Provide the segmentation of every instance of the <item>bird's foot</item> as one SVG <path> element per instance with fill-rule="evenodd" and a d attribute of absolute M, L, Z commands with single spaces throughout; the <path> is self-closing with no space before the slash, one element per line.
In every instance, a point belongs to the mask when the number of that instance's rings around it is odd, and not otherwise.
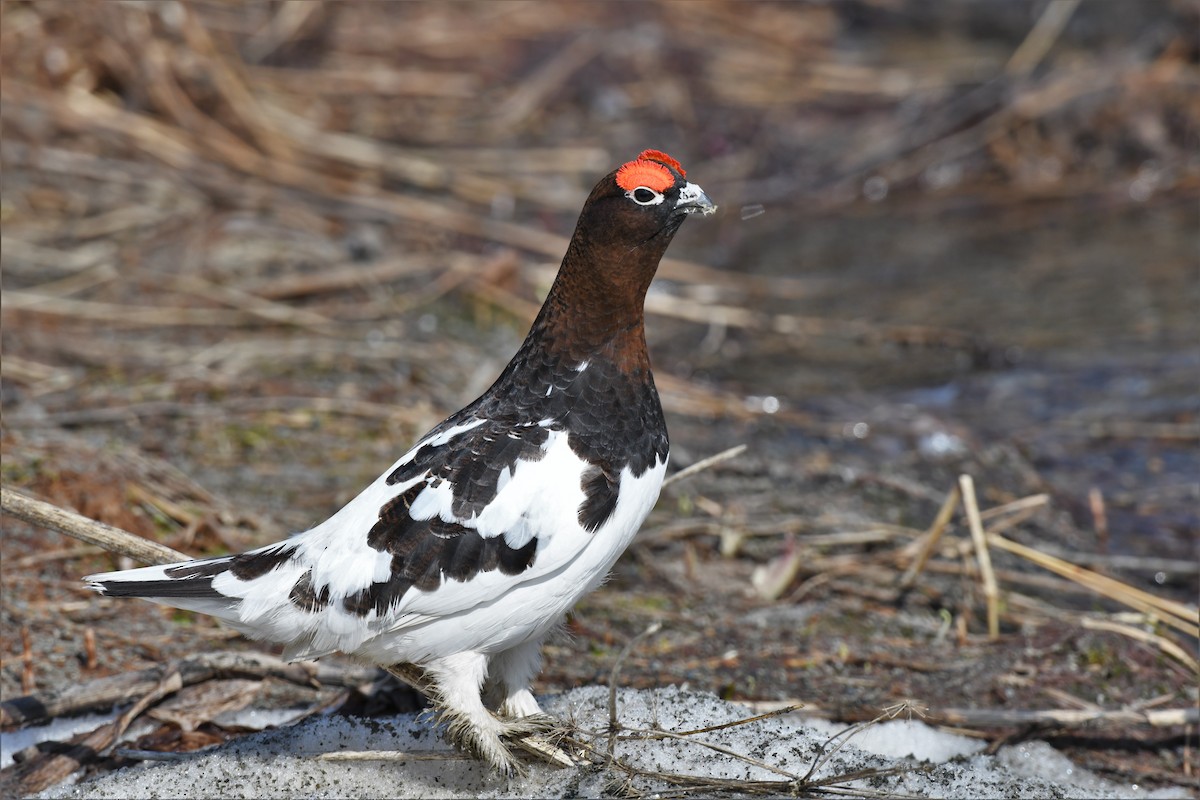
<path fill-rule="evenodd" d="M 592 763 L 578 750 L 561 746 L 570 730 L 549 715 L 540 714 L 512 719 L 491 718 L 491 724 L 480 724 L 479 720 L 448 714 L 447 738 L 455 746 L 486 762 L 500 774 L 510 777 L 525 774 L 525 766 L 518 756 L 561 767 L 573 767 Z"/>
<path fill-rule="evenodd" d="M 559 767 L 571 767 L 585 765 L 591 763 L 580 749 L 563 747 L 565 740 L 569 738 L 570 728 L 547 714 L 535 714 L 505 721 L 506 730 L 504 736 L 514 747 L 539 760 Z"/>
<path fill-rule="evenodd" d="M 487 763 L 500 774 L 509 777 L 525 773 L 523 767 L 506 741 L 508 726 L 490 715 L 486 721 L 466 716 L 443 712 L 443 719 L 448 723 L 446 731 L 447 740 L 456 747 Z"/>

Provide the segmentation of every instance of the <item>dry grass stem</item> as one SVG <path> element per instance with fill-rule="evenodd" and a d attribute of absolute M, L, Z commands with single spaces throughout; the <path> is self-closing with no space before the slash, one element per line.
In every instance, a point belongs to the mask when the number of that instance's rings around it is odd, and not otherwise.
<path fill-rule="evenodd" d="M 1200 638 L 1200 625 L 1196 621 L 1200 616 L 1200 612 L 1197 608 L 1156 596 L 1118 580 L 1088 570 L 1066 561 L 996 535 L 988 533 L 987 538 L 989 544 L 1016 554 L 1083 586 L 1133 608 L 1150 614 L 1164 623 L 1192 637 Z"/>
<path fill-rule="evenodd" d="M 756 715 L 731 722 L 708 726 L 692 730 L 676 732 L 680 736 L 688 736 L 722 730 L 784 715 L 798 711 L 804 707 L 804 703 L 790 703 L 781 707 L 760 713 Z"/>
<path fill-rule="evenodd" d="M 636 645 L 644 639 L 657 633 L 662 627 L 662 623 L 656 621 L 630 640 L 621 651 L 614 663 L 609 678 L 608 712 L 609 716 L 609 735 L 607 749 L 608 758 L 613 758 L 613 754 L 618 723 L 616 698 L 617 692 L 617 684 L 620 672 L 625 660 Z"/>
<path fill-rule="evenodd" d="M 569 80 L 574 73 L 583 67 L 601 52 L 605 43 L 603 37 L 591 32 L 585 32 L 570 42 L 531 75 L 526 77 L 498 107 L 502 110 L 490 122 L 492 128 L 498 131 L 505 131 L 519 126 L 530 118 L 534 109 L 545 102 L 546 98 Z"/>
<path fill-rule="evenodd" d="M 215 303 L 232 307 L 271 323 L 294 326 L 327 336 L 339 335 L 334 321 L 314 312 L 288 306 L 227 286 L 218 285 L 194 276 L 180 274 L 172 282 L 180 291 L 203 297 Z"/>
<path fill-rule="evenodd" d="M 178 763 L 201 758 L 209 754 L 206 750 L 178 752 L 146 750 L 127 748 L 114 748 L 113 755 L 119 758 L 135 761 Z"/>
<path fill-rule="evenodd" d="M 242 284 L 240 288 L 244 292 L 268 300 L 287 300 L 318 295 L 331 294 L 348 289 L 365 288 L 386 284 L 402 278 L 411 277 L 444 269 L 446 259 L 432 254 L 429 258 L 417 260 L 410 257 L 395 258 L 368 265 L 352 264 L 331 267 L 315 274 L 305 274 L 286 276 L 273 276 L 268 280 L 258 279 Z"/>
<path fill-rule="evenodd" d="M 106 551 L 93 545 L 77 545 L 43 552 L 20 558 L 10 562 L 9 566 L 19 570 L 45 563 L 50 561 L 67 560 L 90 557 Z"/>
<path fill-rule="evenodd" d="M 84 665 L 87 670 L 94 670 L 97 666 L 97 656 L 95 630 L 92 626 L 85 629 L 84 643 L 85 647 L 85 663 Z"/>
<path fill-rule="evenodd" d="M 987 521 L 1010 514 L 1015 514 L 1038 510 L 1048 505 L 1051 497 L 1043 492 L 1025 497 L 980 511 L 980 517 L 981 521 Z"/>
<path fill-rule="evenodd" d="M 1182 664 L 1191 672 L 1200 677 L 1200 661 L 1190 654 L 1181 646 L 1164 635 L 1133 626 L 1096 618 L 1085 616 L 1080 620 L 1084 628 L 1095 630 L 1102 630 L 1118 633 L 1127 637 L 1153 645 Z"/>
<path fill-rule="evenodd" d="M 76 370 L 53 367 L 6 353 L 0 365 L 0 374 L 6 379 L 25 387 L 32 397 L 36 397 L 65 390 L 77 384 L 80 378 Z"/>
<path fill-rule="evenodd" d="M 1173 423 L 1143 422 L 1124 420 L 1105 420 L 1085 421 L 1071 420 L 1060 423 L 1061 429 L 1065 432 L 1097 439 L 1148 439 L 1166 442 L 1191 443 L 1200 442 L 1200 423 Z"/>
<path fill-rule="evenodd" d="M 959 477 L 959 485 L 972 539 L 975 546 L 976 556 L 984 583 L 984 590 L 987 606 L 988 631 L 989 639 L 995 641 L 999 636 L 999 592 L 976 499 L 973 479 L 968 474 Z"/>
<path fill-rule="evenodd" d="M 696 746 L 722 754 L 756 767 L 782 776 L 792 781 L 799 780 L 798 776 L 792 772 L 739 752 L 733 748 L 696 738 L 694 732 L 680 733 L 654 728 L 647 729 L 633 728 L 622 725 L 620 730 L 624 731 L 619 739 L 625 740 L 669 739 L 687 742 Z"/>
<path fill-rule="evenodd" d="M 147 487 L 137 484 L 130 484 L 128 488 L 130 501 L 144 503 L 152 507 L 160 514 L 178 523 L 186 526 L 196 524 L 199 520 L 198 515 L 178 504 L 152 491 Z"/>
<path fill-rule="evenodd" d="M 1037 21 L 1019 47 L 1014 51 L 1004 70 L 1010 75 L 1021 78 L 1028 76 L 1043 59 L 1063 31 L 1079 4 L 1080 0 L 1052 0 L 1044 8 Z"/>
<path fill-rule="evenodd" d="M 961 494 L 960 486 L 956 484 L 947 495 L 928 530 L 921 541 L 921 546 L 916 558 L 906 571 L 899 583 L 900 588 L 910 588 L 915 582 L 916 578 L 924 567 L 946 529 L 960 500 Z"/>
<path fill-rule="evenodd" d="M 316 754 L 315 759 L 323 761 L 338 761 L 355 762 L 374 761 L 400 763 L 416 761 L 468 761 L 474 758 L 468 754 L 453 750 L 444 751 L 340 751 Z"/>
<path fill-rule="evenodd" d="M 705 324 L 720 324 L 728 327 L 771 332 L 789 337 L 794 344 L 801 345 L 803 337 L 829 337 L 845 339 L 865 344 L 893 343 L 914 346 L 939 347 L 974 351 L 986 346 L 974 337 L 959 331 L 921 326 L 891 326 L 852 320 L 821 319 L 781 313 L 774 314 L 753 310 L 749 307 L 728 306 L 660 293 L 652 293 L 646 298 L 645 312 Z"/>
<path fill-rule="evenodd" d="M 1092 487 L 1088 493 L 1088 501 L 1099 546 L 1102 551 L 1108 551 L 1109 533 L 1106 506 L 1103 493 L 1098 487 Z"/>
<path fill-rule="evenodd" d="M 642 778 L 671 787 L 664 790 L 661 786 L 652 790 L 655 797 L 686 797 L 698 794 L 705 796 L 730 793 L 736 796 L 760 796 L 799 795 L 807 792 L 839 796 L 866 797 L 884 796 L 870 789 L 851 789 L 840 785 L 858 781 L 869 781 L 887 776 L 927 770 L 928 765 L 863 770 L 816 779 L 810 776 L 833 755 L 825 752 L 815 761 L 807 776 L 802 778 L 792 772 L 725 746 L 695 738 L 697 734 L 748 724 L 795 710 L 797 706 L 789 706 L 732 722 L 684 732 L 667 731 L 659 728 L 629 728 L 612 718 L 606 731 L 591 731 L 576 728 L 567 738 L 571 744 L 627 776 L 627 781 L 620 790 L 625 796 L 638 797 L 645 795 L 630 782 L 635 778 Z M 606 736 L 611 742 L 615 728 L 621 741 L 636 741 L 648 739 L 671 739 L 706 749 L 760 769 L 780 775 L 784 780 L 753 780 L 731 779 L 666 772 L 660 769 L 642 770 L 612 753 L 600 753 L 592 743 Z M 858 729 L 869 727 L 870 723 L 854 727 Z"/>
<path fill-rule="evenodd" d="M 42 425 L 54 424 L 64 426 L 87 424 L 130 423 L 153 416 L 174 417 L 196 417 L 201 418 L 226 415 L 233 413 L 280 411 L 316 414 L 333 414 L 391 421 L 411 425 L 429 422 L 430 412 L 426 409 L 405 407 L 344 398 L 322 397 L 252 397 L 227 400 L 220 406 L 204 403 L 183 403 L 168 401 L 154 401 L 121 406 L 56 413 L 40 421 Z M 38 427 L 38 420 L 32 420 L 25 424 L 31 428 Z"/>
<path fill-rule="evenodd" d="M 11 313 L 35 314 L 60 317 L 72 320 L 93 320 L 120 327 L 169 327 L 192 326 L 230 328 L 262 323 L 261 315 L 238 311 L 184 307 L 157 307 L 124 305 L 44 295 L 20 290 L 7 290 L 4 297 L 4 311 Z"/>

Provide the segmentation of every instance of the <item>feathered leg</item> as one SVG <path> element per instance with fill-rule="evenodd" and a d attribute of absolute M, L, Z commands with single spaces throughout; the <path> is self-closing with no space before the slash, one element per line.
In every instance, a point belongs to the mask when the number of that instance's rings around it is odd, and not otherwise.
<path fill-rule="evenodd" d="M 481 696 L 482 686 L 487 674 L 487 656 L 469 651 L 417 665 L 397 664 L 386 668 L 389 672 L 424 693 L 433 703 L 439 721 L 447 725 L 447 739 L 455 746 L 486 762 L 503 775 L 511 775 L 520 771 L 520 766 L 504 739 L 528 734 L 530 729 L 523 724 L 499 720 L 484 706 Z"/>
<path fill-rule="evenodd" d="M 541 668 L 541 641 L 532 640 L 493 656 L 489 662 L 486 695 L 489 707 L 493 708 L 503 717 L 516 719 L 544 715 L 529 687 Z"/>
<path fill-rule="evenodd" d="M 388 672 L 426 695 L 433 703 L 438 720 L 447 724 L 447 739 L 455 746 L 486 762 L 503 775 L 512 775 L 522 770 L 510 746 L 515 746 L 541 760 L 560 765 L 569 766 L 578 763 L 559 748 L 536 735 L 549 729 L 554 722 L 541 711 L 527 686 L 540 667 L 539 648 L 535 642 L 531 648 L 521 647 L 508 658 L 500 660 L 500 679 L 489 682 L 495 691 L 504 692 L 500 702 L 503 719 L 496 716 L 484 705 L 481 693 L 490 667 L 487 656 L 473 652 L 467 652 L 417 665 L 402 663 L 386 667 Z"/>
<path fill-rule="evenodd" d="M 555 736 L 555 729 L 560 727 L 556 721 L 541 710 L 529 687 L 533 679 L 541 670 L 541 640 L 534 639 L 493 656 L 489 664 L 486 696 L 489 706 L 495 708 L 501 717 L 513 721 L 519 720 L 533 729 L 531 734 L 513 740 L 513 744 L 538 758 L 560 766 L 575 766 L 581 762 L 558 746 L 555 740 L 561 737 L 562 729 Z"/>

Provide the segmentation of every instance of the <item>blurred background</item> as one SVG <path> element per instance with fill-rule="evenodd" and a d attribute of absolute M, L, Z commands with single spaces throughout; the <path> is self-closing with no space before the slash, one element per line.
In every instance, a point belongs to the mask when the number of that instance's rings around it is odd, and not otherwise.
<path fill-rule="evenodd" d="M 603 678 L 623 644 L 655 618 L 669 627 L 624 667 L 629 684 L 683 683 L 747 701 L 798 698 L 833 717 L 857 719 L 904 695 L 960 706 L 1047 706 L 1046 686 L 1104 705 L 1195 702 L 1194 667 L 1153 637 L 1195 654 L 1194 633 L 1171 629 L 1006 552 L 994 552 L 1003 598 L 1000 641 L 987 637 L 983 594 L 961 513 L 907 592 L 896 588 L 959 474 L 973 476 L 980 502 L 1007 537 L 1173 601 L 1196 602 L 1200 473 L 1200 3 L 1188 0 L 921 3 L 917 1 L 594 3 L 40 2 L 0 4 L 3 482 L 199 556 L 252 547 L 320 522 L 382 471 L 422 432 L 487 387 L 519 343 L 553 276 L 584 197 L 598 178 L 647 147 L 670 152 L 721 207 L 718 216 L 685 224 L 647 300 L 650 346 L 679 468 L 739 444 L 746 451 L 670 488 L 608 587 L 585 602 L 549 653 L 544 692 Z M 4 518 L 4 694 L 116 672 L 199 649 L 201 641 L 243 647 L 210 622 L 140 604 L 92 601 L 77 576 L 119 565 L 106 554 Z M 1121 732 L 1138 743 L 1118 753 L 1084 736 L 1082 759 L 1121 778 L 1189 783 L 1183 729 Z M 1085 624 L 1095 614 L 1152 634 L 1149 641 Z M 82 658 L 87 635 L 101 647 Z"/>

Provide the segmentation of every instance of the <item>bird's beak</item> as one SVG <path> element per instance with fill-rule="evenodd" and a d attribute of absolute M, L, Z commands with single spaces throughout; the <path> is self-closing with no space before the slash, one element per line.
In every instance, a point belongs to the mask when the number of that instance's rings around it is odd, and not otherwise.
<path fill-rule="evenodd" d="M 691 214 L 698 213 L 704 215 L 714 214 L 718 207 L 711 202 L 700 186 L 689 182 L 680 189 L 679 196 L 674 208 L 675 213 Z"/>

